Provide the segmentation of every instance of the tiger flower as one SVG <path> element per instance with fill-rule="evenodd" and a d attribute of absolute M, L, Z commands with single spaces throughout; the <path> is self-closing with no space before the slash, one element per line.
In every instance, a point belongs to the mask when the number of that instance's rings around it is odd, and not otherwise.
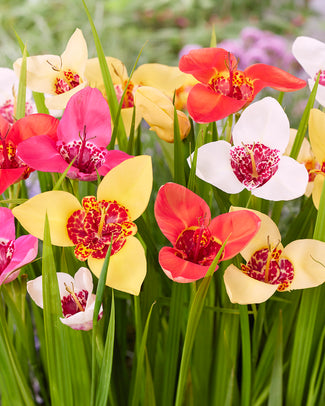
<path fill-rule="evenodd" d="M 157 89 L 172 100 L 174 92 L 184 84 L 189 75 L 182 73 L 178 68 L 156 63 L 144 64 L 139 66 L 133 73 L 131 78 L 129 78 L 127 70 L 123 62 L 116 58 L 112 57 L 106 57 L 107 64 L 112 80 L 118 101 L 120 102 L 124 91 L 126 91 L 122 104 L 121 115 L 127 134 L 129 134 L 131 126 L 134 107 L 136 106 L 135 117 L 135 128 L 139 125 L 142 118 L 141 108 L 136 104 L 135 96 L 136 92 L 140 87 L 145 86 L 151 87 Z M 106 97 L 105 89 L 98 58 L 92 58 L 87 60 L 85 75 L 90 86 L 98 88 Z"/>
<path fill-rule="evenodd" d="M 77 330 L 83 330 L 87 331 L 93 328 L 93 317 L 96 295 L 92 293 L 93 289 L 93 284 L 91 272 L 86 267 L 82 267 L 75 273 L 74 277 L 66 273 L 60 272 L 57 273 L 58 284 L 63 317 L 60 317 L 60 321 L 71 328 Z M 27 282 L 27 291 L 33 300 L 39 307 L 43 308 L 42 275 L 36 278 Z M 101 304 L 98 319 L 102 318 L 103 312 L 103 308 Z"/>
<path fill-rule="evenodd" d="M 106 285 L 121 291 L 138 295 L 146 273 L 146 258 L 144 249 L 140 241 L 134 236 L 138 229 L 134 222 L 146 209 L 150 197 L 152 186 L 152 170 L 151 157 L 144 155 L 128 159 L 112 169 L 102 180 L 97 189 L 97 198 L 93 196 L 84 197 L 81 204 L 75 196 L 67 192 L 61 191 L 49 191 L 36 195 L 21 205 L 14 208 L 12 212 L 25 229 L 38 238 L 43 239 L 46 212 L 49 220 L 51 241 L 53 245 L 65 247 L 75 246 L 74 252 L 77 259 L 88 262 L 89 269 L 99 278 L 108 249 L 112 240 L 112 249 L 107 274 Z"/>
<path fill-rule="evenodd" d="M 224 280 L 227 293 L 232 303 L 245 304 L 253 304 L 265 302 L 277 291 L 283 292 L 294 290 L 315 287 L 325 282 L 325 242 L 311 239 L 302 239 L 291 242 L 285 248 L 281 243 L 281 236 L 277 226 L 268 216 L 254 210 L 250 210 L 261 219 L 261 226 L 256 234 L 240 253 L 246 261 L 246 264 L 242 264 L 240 269 L 232 264 L 228 266 L 224 274 Z M 233 206 L 231 212 L 242 209 Z"/>
<path fill-rule="evenodd" d="M 38 92 L 45 93 L 52 96 L 46 97 L 45 104 L 49 109 L 58 110 L 64 109 L 71 96 L 86 86 L 85 73 L 86 63 L 88 59 L 88 52 L 86 42 L 80 29 L 77 28 L 69 40 L 65 50 L 61 56 L 55 55 L 40 55 L 27 57 L 27 87 L 32 90 Z M 22 62 L 22 58 L 18 58 L 13 65 L 14 71 L 19 78 Z"/>

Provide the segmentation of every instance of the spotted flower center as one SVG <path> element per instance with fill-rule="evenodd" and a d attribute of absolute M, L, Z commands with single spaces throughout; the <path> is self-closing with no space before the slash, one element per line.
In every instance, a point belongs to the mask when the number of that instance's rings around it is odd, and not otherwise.
<path fill-rule="evenodd" d="M 209 84 L 211 89 L 220 94 L 239 100 L 249 100 L 253 97 L 254 87 L 252 81 L 241 71 L 237 70 L 232 72 L 219 74 L 212 78 Z"/>
<path fill-rule="evenodd" d="M 4 239 L 0 240 L 0 276 L 9 264 L 12 258 L 14 251 L 14 241 L 9 240 L 2 240 Z"/>
<path fill-rule="evenodd" d="M 88 291 L 85 290 L 75 291 L 73 286 L 73 284 L 71 288 L 67 286 L 66 287 L 67 292 L 68 294 L 64 296 L 61 300 L 63 315 L 66 318 L 70 317 L 75 314 L 80 312 L 81 311 L 85 311 L 86 306 L 88 297 Z"/>
<path fill-rule="evenodd" d="M 260 281 L 271 284 L 279 284 L 277 290 L 282 291 L 288 289 L 294 277 L 294 268 L 292 263 L 287 258 L 281 258 L 282 250 L 280 249 L 264 248 L 255 252 L 246 265 L 242 264 L 241 268 L 244 273 L 253 278 Z"/>
<path fill-rule="evenodd" d="M 280 151 L 276 149 L 272 149 L 258 142 L 253 144 L 246 144 L 242 146 L 235 146 L 230 149 L 230 163 L 236 177 L 247 189 L 252 190 L 263 185 L 274 175 L 278 168 L 278 164 L 280 160 Z"/>
<path fill-rule="evenodd" d="M 75 254 L 78 259 L 82 261 L 86 260 L 89 256 L 99 259 L 104 259 L 112 239 L 112 248 L 111 255 L 117 253 L 124 245 L 128 236 L 134 235 L 137 231 L 137 227 L 130 219 L 127 209 L 115 201 L 111 201 L 101 200 L 97 202 L 94 196 L 84 197 L 82 201 L 83 208 L 74 212 L 69 218 L 67 224 L 67 228 L 68 236 L 75 245 Z"/>
<path fill-rule="evenodd" d="M 61 70 L 56 68 L 52 66 L 53 70 L 55 70 L 58 72 L 58 76 L 55 78 L 54 83 L 54 92 L 57 94 L 61 94 L 66 92 L 74 88 L 79 85 L 82 81 L 79 75 L 75 72 L 69 69 L 65 70 Z"/>
<path fill-rule="evenodd" d="M 210 266 L 213 260 L 217 254 L 219 250 L 222 245 L 222 243 L 215 238 L 207 227 L 198 227 L 194 226 L 186 229 L 182 232 L 178 238 L 174 247 L 175 251 L 175 255 L 183 259 L 199 265 Z"/>
<path fill-rule="evenodd" d="M 325 70 L 319 70 L 316 74 L 314 78 L 315 82 L 317 80 L 318 74 L 320 74 L 319 83 L 319 85 L 325 86 Z"/>
<path fill-rule="evenodd" d="M 136 86 L 131 82 L 129 82 L 123 99 L 122 108 L 127 108 L 134 107 L 134 96 L 136 89 L 140 86 Z M 119 102 L 121 101 L 123 94 L 127 84 L 127 80 L 126 82 L 125 80 L 123 85 L 118 84 L 114 85 L 115 91 L 118 101 Z"/>
<path fill-rule="evenodd" d="M 86 127 L 84 127 L 82 135 L 79 132 L 79 140 L 74 140 L 68 143 L 65 143 L 61 141 L 57 142 L 57 149 L 60 154 L 65 161 L 70 164 L 74 159 L 73 167 L 79 168 L 79 171 L 85 174 L 94 174 L 94 179 L 96 179 L 97 175 L 95 171 L 105 163 L 107 151 L 105 147 L 99 147 L 87 139 L 86 132 Z M 79 175 L 68 174 L 69 177 L 77 176 Z"/>
<path fill-rule="evenodd" d="M 8 98 L 0 107 L 0 115 L 4 117 L 10 124 L 13 124 L 15 120 L 15 105 L 13 100 L 9 99 Z M 33 107 L 31 103 L 27 102 L 26 101 L 25 110 L 25 115 L 29 115 L 33 113 Z"/>

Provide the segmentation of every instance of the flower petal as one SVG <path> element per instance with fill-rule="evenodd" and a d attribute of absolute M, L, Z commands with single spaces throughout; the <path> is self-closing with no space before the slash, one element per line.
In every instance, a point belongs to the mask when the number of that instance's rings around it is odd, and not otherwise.
<path fill-rule="evenodd" d="M 75 287 L 78 290 L 85 290 L 90 293 L 92 293 L 93 289 L 93 281 L 91 272 L 86 267 L 82 267 L 75 273 L 74 277 Z M 90 294 L 89 297 L 91 296 Z M 89 301 L 88 299 L 87 302 Z"/>
<path fill-rule="evenodd" d="M 61 56 L 62 60 L 62 66 L 63 70 L 66 67 L 74 71 L 80 73 L 83 77 L 86 64 L 88 57 L 87 45 L 81 30 L 77 28 L 74 32 L 70 38 L 68 42 L 65 50 Z"/>
<path fill-rule="evenodd" d="M 191 74 L 198 80 L 204 83 L 208 83 L 213 76 L 218 72 L 228 71 L 227 63 L 229 67 L 229 58 L 235 59 L 233 55 L 229 56 L 229 52 L 224 49 L 220 48 L 210 47 L 212 48 L 203 48 L 192 50 L 187 54 L 182 57 L 179 62 L 179 69 L 183 72 Z"/>
<path fill-rule="evenodd" d="M 303 195 L 306 190 L 308 182 L 308 173 L 304 165 L 287 156 L 282 156 L 276 173 L 262 186 L 253 190 L 252 189 L 252 194 L 256 196 L 264 199 L 276 201 L 285 200 L 285 201 L 297 198 Z"/>
<path fill-rule="evenodd" d="M 27 291 L 37 306 L 43 308 L 43 302 L 42 283 L 42 276 L 40 276 L 36 278 L 27 282 Z"/>
<path fill-rule="evenodd" d="M 52 139 L 46 135 L 31 138 L 19 144 L 17 149 L 17 153 L 20 158 L 30 167 L 37 170 L 45 172 L 57 172 L 61 173 L 65 171 L 69 165 L 62 157 L 59 153 L 56 147 L 56 142 Z M 73 169 L 72 167 L 70 173 Z"/>
<path fill-rule="evenodd" d="M 259 64 L 255 64 L 249 67 L 244 70 L 245 75 L 253 80 L 254 88 L 254 93 L 253 98 L 260 91 L 265 87 L 270 87 L 275 89 L 281 91 L 287 92 L 294 91 L 304 88 L 306 85 L 306 81 L 294 76 L 287 72 L 283 70 L 273 66 L 260 63 Z"/>
<path fill-rule="evenodd" d="M 174 92 L 177 88 L 181 87 L 187 78 L 187 75 L 180 71 L 179 67 L 174 67 L 156 63 L 150 63 L 141 65 L 135 70 L 132 76 L 132 82 L 137 85 L 153 87 L 159 90 L 172 97 Z"/>
<path fill-rule="evenodd" d="M 249 209 L 245 209 L 250 211 L 255 214 L 260 218 L 261 222 L 260 226 L 258 231 L 248 244 L 241 250 L 241 254 L 246 261 L 248 261 L 256 251 L 265 248 L 269 245 L 273 247 L 278 245 L 281 241 L 281 235 L 276 225 L 270 217 L 258 211 Z M 232 206 L 230 209 L 230 212 L 241 210 L 244 210 L 240 207 L 236 207 Z"/>
<path fill-rule="evenodd" d="M 38 250 L 38 242 L 37 238 L 31 235 L 24 235 L 20 237 L 15 241 L 15 249 L 12 257 L 10 262 L 3 272 L 0 276 L 0 284 L 3 283 L 4 279 L 6 284 L 16 278 L 17 276 L 13 277 L 13 275 L 7 276 L 11 273 L 16 270 L 20 270 L 20 268 L 34 260 L 37 254 Z"/>
<path fill-rule="evenodd" d="M 80 330 L 87 331 L 92 329 L 93 325 L 93 318 L 95 299 L 94 301 L 95 296 L 94 293 L 93 295 L 89 295 L 89 296 L 92 300 L 92 305 L 86 307 L 85 311 L 81 312 L 82 311 L 78 312 L 71 316 L 66 318 L 60 318 L 60 321 L 64 324 L 75 330 Z M 103 307 L 101 305 L 99 312 L 99 318 L 103 317 L 102 316 L 103 311 Z"/>
<path fill-rule="evenodd" d="M 100 147 L 107 147 L 111 138 L 111 120 L 110 111 L 107 102 L 99 90 L 95 88 L 85 87 L 70 98 L 68 102 L 58 127 L 58 138 L 66 144 L 75 140 L 79 140 L 81 134 L 86 133 L 86 139 L 89 139 L 94 144 Z"/>
<path fill-rule="evenodd" d="M 69 193 L 62 191 L 48 191 L 35 196 L 19 206 L 15 207 L 12 211 L 14 215 L 26 230 L 33 235 L 42 240 L 44 237 L 45 216 L 47 212 L 50 227 L 51 241 L 53 245 L 62 246 L 74 246 L 67 233 L 67 221 L 74 211 L 78 210 L 82 207 L 76 197 Z"/>
<path fill-rule="evenodd" d="M 192 226 L 206 226 L 210 223 L 211 215 L 209 207 L 203 199 L 185 187 L 175 183 L 167 183 L 160 188 L 157 195 L 154 208 L 155 217 L 159 227 L 167 239 L 174 245 L 182 231 Z"/>
<path fill-rule="evenodd" d="M 146 274 L 146 258 L 143 246 L 136 237 L 128 237 L 125 244 L 120 251 L 110 257 L 109 265 L 106 282 L 106 285 L 118 290 L 135 295 L 139 294 L 141 286 Z M 99 278 L 104 261 L 105 260 L 95 259 L 91 257 L 88 260 L 89 269 Z"/>
<path fill-rule="evenodd" d="M 277 289 L 279 285 L 274 285 L 265 283 L 254 279 L 245 274 L 239 269 L 233 265 L 230 265 L 226 270 L 224 274 L 224 280 L 226 288 L 227 293 L 231 302 L 234 303 L 243 304 L 241 305 L 247 304 L 260 303 L 264 302 L 268 299 L 274 294 Z"/>
<path fill-rule="evenodd" d="M 30 56 L 26 58 L 27 66 L 27 87 L 32 90 L 38 92 L 50 94 L 53 94 L 55 90 L 54 85 L 55 80 L 57 76 L 57 71 L 52 67 L 60 67 L 62 62 L 60 56 L 47 54 L 47 55 Z M 20 72 L 22 61 L 21 57 L 14 62 L 13 67 L 15 72 L 18 78 L 20 76 Z"/>
<path fill-rule="evenodd" d="M 197 83 L 190 91 L 187 101 L 187 108 L 189 113 L 193 120 L 199 123 L 208 123 L 222 119 L 238 111 L 246 104 L 247 100 L 240 100 L 220 94 L 216 92 L 207 86 L 200 83 Z"/>
<path fill-rule="evenodd" d="M 126 153 L 122 151 L 116 150 L 110 150 L 106 152 L 105 163 L 97 169 L 99 174 L 99 175 L 104 176 L 111 170 L 118 165 L 127 159 L 133 158 L 133 156 Z"/>
<path fill-rule="evenodd" d="M 64 109 L 66 106 L 70 98 L 75 94 L 87 86 L 87 83 L 84 82 L 75 87 L 70 90 L 60 94 L 52 95 L 54 96 L 49 96 L 45 98 L 45 104 L 48 109 L 59 110 Z"/>
<path fill-rule="evenodd" d="M 317 161 L 321 163 L 325 162 L 325 147 L 324 143 L 325 125 L 325 113 L 317 109 L 311 109 L 309 119 L 309 136 L 312 149 Z"/>
<path fill-rule="evenodd" d="M 290 126 L 289 121 L 283 109 L 276 99 L 269 97 L 267 97 L 248 106 L 241 115 L 233 130 L 233 139 L 234 145 L 241 146 L 244 144 L 251 144 L 259 142 L 266 146 L 273 149 L 278 149 L 282 154 L 284 151 L 289 141 L 290 131 Z"/>
<path fill-rule="evenodd" d="M 128 209 L 131 220 L 137 219 L 144 211 L 148 204 L 151 193 L 152 185 L 152 168 L 151 157 L 146 155 L 140 155 L 126 160 L 111 170 L 103 179 L 98 187 L 97 194 L 97 200 L 101 200 L 116 201 Z"/>
<path fill-rule="evenodd" d="M 321 241 L 310 239 L 306 239 L 302 240 L 297 240 L 292 242 L 285 247 L 282 255 L 290 260 L 294 266 L 294 278 L 288 290 L 315 287 L 325 282 L 325 243 Z"/>
<path fill-rule="evenodd" d="M 223 140 L 218 141 L 205 144 L 198 149 L 196 169 L 196 176 L 209 183 L 228 193 L 238 193 L 245 188 L 237 178 L 234 173 L 230 163 L 230 151 L 231 145 L 227 142 Z M 190 158 L 188 158 L 188 162 L 190 165 Z"/>
<path fill-rule="evenodd" d="M 292 53 L 303 68 L 308 74 L 310 76 L 313 78 L 319 70 L 324 68 L 325 64 L 325 44 L 322 42 L 310 37 L 302 36 L 298 36 L 294 42 L 292 48 Z"/>
<path fill-rule="evenodd" d="M 59 124 L 59 120 L 52 116 L 47 114 L 32 114 L 16 121 L 13 125 L 8 135 L 8 140 L 10 140 L 16 145 L 23 141 L 31 138 L 35 136 L 46 135 L 52 139 L 57 141 L 57 129 Z"/>
<path fill-rule="evenodd" d="M 228 237 L 228 241 L 225 247 L 223 260 L 229 259 L 233 257 L 243 250 L 245 246 L 249 243 L 259 230 L 261 222 L 260 218 L 254 212 L 245 209 L 241 210 L 238 210 L 222 214 L 214 218 L 209 225 L 209 229 L 213 235 L 219 239 L 223 243 Z"/>
<path fill-rule="evenodd" d="M 0 238 L 2 239 L 11 240 L 15 240 L 15 228 L 14 217 L 11 210 L 8 208 L 4 207 L 0 207 L 0 219 L 1 229 Z"/>
<path fill-rule="evenodd" d="M 1 194 L 11 185 L 17 182 L 23 178 L 24 173 L 27 168 L 26 166 L 22 166 L 24 167 L 16 168 L 4 169 L 0 169 L 0 194 Z"/>
<path fill-rule="evenodd" d="M 189 261 L 187 261 L 175 255 L 176 250 L 171 247 L 163 247 L 159 253 L 159 262 L 165 274 L 172 280 L 176 282 L 183 283 L 187 283 L 195 281 L 203 278 L 206 274 L 210 266 L 205 266 L 199 265 Z M 215 268 L 218 269 L 218 266 Z"/>
<path fill-rule="evenodd" d="M 323 84 L 319 84 L 317 90 L 315 98 L 322 106 L 325 106 L 325 87 Z M 313 88 L 315 83 L 315 80 L 311 79 L 308 79 L 308 83 L 310 90 L 311 92 Z"/>
<path fill-rule="evenodd" d="M 322 190 L 323 188 L 324 179 L 324 175 L 322 174 L 318 174 L 315 178 L 313 184 L 312 194 L 312 198 L 314 205 L 318 211 Z"/>

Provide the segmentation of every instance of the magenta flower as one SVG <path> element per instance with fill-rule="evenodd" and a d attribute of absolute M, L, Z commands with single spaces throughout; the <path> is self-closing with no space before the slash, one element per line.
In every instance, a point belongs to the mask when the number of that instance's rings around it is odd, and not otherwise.
<path fill-rule="evenodd" d="M 99 89 L 87 87 L 74 94 L 69 101 L 58 126 L 56 141 L 46 135 L 42 135 L 32 140 L 27 140 L 19 145 L 18 154 L 27 165 L 39 171 L 63 173 L 74 158 L 75 160 L 67 175 L 68 178 L 89 181 L 97 180 L 97 173 L 102 176 L 106 174 L 114 167 L 126 159 L 131 158 L 127 153 L 115 150 L 110 151 L 106 150 L 111 138 L 111 119 L 109 107 Z"/>
<path fill-rule="evenodd" d="M 0 207 L 0 222 L 1 226 L 0 237 L 0 285 L 10 282 L 18 277 L 21 267 L 29 263 L 36 257 L 38 249 L 38 242 L 37 238 L 31 235 L 24 235 L 15 240 L 15 230 L 14 217 L 10 209 L 4 207 Z"/>

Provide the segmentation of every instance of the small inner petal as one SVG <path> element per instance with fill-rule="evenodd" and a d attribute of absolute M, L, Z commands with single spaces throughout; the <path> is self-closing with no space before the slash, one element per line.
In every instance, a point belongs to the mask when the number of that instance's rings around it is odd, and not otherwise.
<path fill-rule="evenodd" d="M 278 290 L 283 291 L 289 287 L 294 277 L 294 268 L 292 263 L 287 258 L 281 258 L 282 251 L 279 249 L 264 248 L 255 252 L 245 266 L 243 263 L 241 266 L 243 272 L 255 279 L 266 283 L 279 285 Z"/>
<path fill-rule="evenodd" d="M 135 224 L 131 222 L 126 208 L 115 201 L 110 201 L 102 200 L 97 202 L 94 196 L 83 198 L 83 209 L 75 211 L 68 220 L 67 225 L 67 232 L 72 242 L 76 245 L 75 254 L 78 259 L 84 261 L 90 256 L 100 259 L 105 258 L 109 246 L 112 240 L 112 248 L 111 255 L 115 254 L 124 246 L 127 237 L 136 234 L 137 228 Z"/>
<path fill-rule="evenodd" d="M 2 240 L 4 239 L 0 240 L 0 275 L 6 269 L 10 262 L 12 258 L 14 251 L 14 241 L 9 240 Z"/>
<path fill-rule="evenodd" d="M 70 292 L 62 298 L 61 301 L 63 316 L 66 318 L 70 317 L 75 314 L 81 311 L 80 306 L 80 304 L 83 310 L 84 311 L 86 307 L 88 296 L 88 291 L 84 290 L 79 290 L 81 291 L 75 291 L 73 296 Z M 79 303 L 79 307 L 77 301 L 76 303 L 76 299 Z"/>
<path fill-rule="evenodd" d="M 247 189 L 252 190 L 263 185 L 276 173 L 280 159 L 280 151 L 276 149 L 272 149 L 258 142 L 253 144 L 247 144 L 243 146 L 235 146 L 230 149 L 230 163 L 235 175 L 238 179 Z"/>
<path fill-rule="evenodd" d="M 222 243 L 215 238 L 211 233 L 208 228 L 204 227 L 190 227 L 182 232 L 178 238 L 174 247 L 176 251 L 175 254 L 180 257 L 188 261 L 201 265 L 209 266 L 212 262 L 221 247 Z"/>

